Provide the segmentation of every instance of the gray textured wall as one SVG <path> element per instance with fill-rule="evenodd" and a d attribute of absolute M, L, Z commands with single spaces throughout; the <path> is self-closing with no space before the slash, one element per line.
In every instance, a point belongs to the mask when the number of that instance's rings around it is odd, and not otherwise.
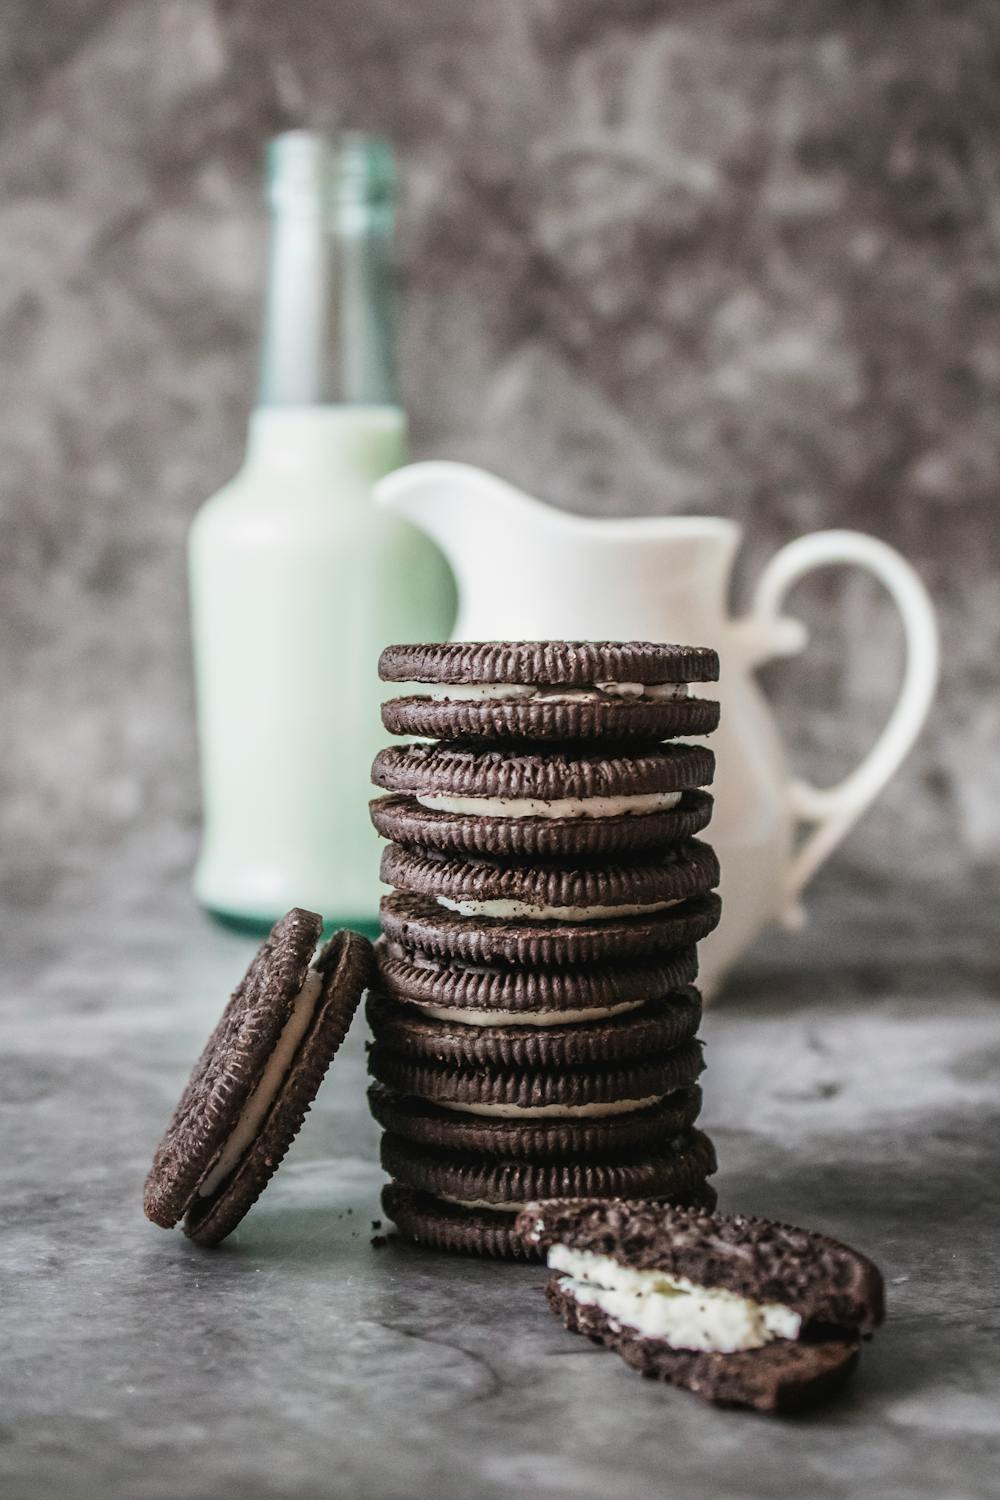
<path fill-rule="evenodd" d="M 294 0 L 7 0 L 0 19 L 0 358 L 0 536 L 5 744 L 1 769 L 4 870 L 14 894 L 32 900 L 55 879 L 99 880 L 102 862 L 129 848 L 156 869 L 183 871 L 198 823 L 182 547 L 196 505 L 237 466 L 254 383 L 264 231 L 258 178 L 264 138 L 290 123 L 346 124 L 389 132 L 404 157 L 408 193 L 399 236 L 406 388 L 417 454 L 470 457 L 558 501 L 588 511 L 718 510 L 746 523 L 745 581 L 780 542 L 817 525 L 860 526 L 900 546 L 920 567 L 943 612 L 946 673 L 937 711 L 919 751 L 822 879 L 817 899 L 833 927 L 863 905 L 889 915 L 902 935 L 919 923 L 988 931 L 994 919 L 1000 817 L 996 486 L 1000 467 L 1000 9 L 995 0 L 702 0 L 686 4 L 636 0 Z M 847 767 L 875 732 L 894 690 L 900 642 L 888 607 L 863 580 L 830 574 L 803 591 L 802 607 L 816 630 L 808 661 L 768 672 L 798 760 L 823 777 Z"/>

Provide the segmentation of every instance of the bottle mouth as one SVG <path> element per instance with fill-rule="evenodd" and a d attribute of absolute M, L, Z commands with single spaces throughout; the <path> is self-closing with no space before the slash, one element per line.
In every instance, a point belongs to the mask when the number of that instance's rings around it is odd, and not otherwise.
<path fill-rule="evenodd" d="M 358 132 L 344 132 L 334 136 L 315 131 L 295 130 L 280 134 L 269 141 L 266 152 L 267 199 L 272 209 L 320 212 L 329 206 L 345 203 L 391 204 L 396 184 L 394 157 L 390 143 L 381 138 Z"/>

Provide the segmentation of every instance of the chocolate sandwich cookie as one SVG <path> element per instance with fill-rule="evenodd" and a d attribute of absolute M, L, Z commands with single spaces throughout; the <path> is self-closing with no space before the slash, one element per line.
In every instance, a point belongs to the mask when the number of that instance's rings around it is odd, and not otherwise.
<path fill-rule="evenodd" d="M 643 643 L 571 642 L 523 642 L 515 643 L 461 643 L 387 648 L 379 662 L 382 680 L 413 683 L 416 691 L 383 705 L 382 721 L 391 732 L 446 739 L 477 738 L 496 740 L 566 741 L 593 738 L 659 740 L 685 734 L 708 734 L 718 725 L 719 707 L 713 699 L 690 696 L 689 685 L 717 680 L 718 656 L 709 649 Z"/>
<path fill-rule="evenodd" d="M 395 1091 L 475 1115 L 513 1119 L 595 1119 L 645 1109 L 661 1102 L 673 1090 L 692 1084 L 703 1070 L 701 1042 L 691 1039 L 656 1057 L 634 1062 L 577 1068 L 507 1068 L 501 1063 L 491 1066 L 431 1062 L 375 1042 L 369 1052 L 369 1073 Z"/>
<path fill-rule="evenodd" d="M 696 1129 L 664 1140 L 653 1154 L 610 1161 L 559 1161 L 505 1160 L 497 1157 L 477 1158 L 417 1147 L 388 1133 L 381 1138 L 381 1166 L 395 1182 L 458 1207 L 516 1214 L 538 1199 L 619 1197 L 628 1193 L 667 1198 L 693 1190 L 717 1169 L 714 1149 L 708 1137 Z"/>
<path fill-rule="evenodd" d="M 693 790 L 677 793 L 677 803 L 666 810 L 606 817 L 490 817 L 473 814 L 458 814 L 422 805 L 414 796 L 390 795 L 370 801 L 370 817 L 379 835 L 399 843 L 461 854 L 501 854 L 514 858 L 550 860 L 635 854 L 690 837 L 705 829 L 712 817 L 713 797 L 705 791 Z"/>
<path fill-rule="evenodd" d="M 541 751 L 506 747 L 502 750 L 450 744 L 388 747 L 374 759 L 372 781 L 393 795 L 371 802 L 371 817 L 378 831 L 397 842 L 452 853 L 482 854 L 513 859 L 562 861 L 636 855 L 691 836 L 707 824 L 712 811 L 712 798 L 702 789 L 714 779 L 714 755 L 706 747 L 687 745 L 642 746 L 633 753 L 610 745 L 589 751 L 579 746 Z"/>
<path fill-rule="evenodd" d="M 378 989 L 391 998 L 416 1006 L 428 1017 L 472 1025 L 556 1025 L 603 1019 L 624 1013 L 654 998 L 687 988 L 697 978 L 697 950 L 690 946 L 645 962 L 583 969 L 518 969 L 449 963 L 391 944 L 383 938 L 375 946 Z"/>
<path fill-rule="evenodd" d="M 609 1018 L 540 1028 L 521 1025 L 483 1025 L 426 1018 L 418 1008 L 371 993 L 367 1003 L 367 1017 L 377 1044 L 406 1056 L 466 1067 L 565 1068 L 624 1063 L 659 1055 L 694 1036 L 701 1020 L 702 1002 L 696 989 L 690 987 L 684 991 L 653 999 L 626 1013 Z"/>
<path fill-rule="evenodd" d="M 553 1275 L 546 1290 L 551 1304 L 571 1329 L 610 1346 L 644 1374 L 685 1387 L 717 1404 L 746 1406 L 763 1411 L 784 1411 L 810 1404 L 844 1381 L 856 1362 L 860 1337 L 869 1335 L 884 1319 L 882 1274 L 866 1256 L 829 1237 L 762 1219 L 702 1213 L 651 1202 L 598 1201 L 534 1204 L 520 1215 L 517 1226 L 529 1247 L 545 1251 Z"/>
<path fill-rule="evenodd" d="M 642 864 L 563 867 L 555 865 L 514 865 L 492 860 L 445 856 L 435 852 L 389 844 L 382 853 L 381 879 L 399 890 L 434 898 L 437 904 L 466 918 L 542 922 L 587 923 L 658 914 L 694 896 L 703 895 L 719 883 L 719 864 L 712 848 L 696 839 L 662 850 Z"/>
<path fill-rule="evenodd" d="M 420 1244 L 434 1249 L 494 1258 L 538 1260 L 541 1253 L 528 1243 L 516 1229 L 513 1215 L 497 1211 L 464 1209 L 447 1203 L 429 1194 L 390 1181 L 382 1190 L 381 1200 L 384 1213 L 394 1222 L 400 1234 Z M 674 1200 L 712 1211 L 718 1198 L 710 1182 L 702 1182 L 688 1191 L 678 1192 Z"/>
<path fill-rule="evenodd" d="M 315 914 L 295 908 L 274 926 L 229 1002 L 194 1069 L 156 1154 L 145 1185 L 144 1208 L 150 1220 L 170 1228 L 183 1217 L 185 1233 L 202 1245 L 216 1245 L 237 1225 L 264 1189 L 298 1131 L 328 1067 L 347 1031 L 371 972 L 371 945 L 357 933 L 339 932 L 316 954 L 323 920 Z"/>
<path fill-rule="evenodd" d="M 390 942 L 407 949 L 417 949 L 433 957 L 473 964 L 552 967 L 630 962 L 695 944 L 717 927 L 721 909 L 719 898 L 713 891 L 647 916 L 585 922 L 564 922 L 479 918 L 474 921 L 439 905 L 433 898 L 398 891 L 382 898 L 380 912 L 382 932 Z"/>
<path fill-rule="evenodd" d="M 701 1090 L 695 1083 L 672 1090 L 659 1102 L 644 1109 L 594 1118 L 514 1118 L 488 1117 L 457 1111 L 400 1093 L 378 1082 L 371 1084 L 368 1095 L 370 1109 L 377 1122 L 394 1134 L 420 1146 L 474 1155 L 501 1156 L 512 1158 L 559 1159 L 569 1157 L 594 1160 L 654 1149 L 665 1140 L 695 1124 L 701 1109 Z"/>

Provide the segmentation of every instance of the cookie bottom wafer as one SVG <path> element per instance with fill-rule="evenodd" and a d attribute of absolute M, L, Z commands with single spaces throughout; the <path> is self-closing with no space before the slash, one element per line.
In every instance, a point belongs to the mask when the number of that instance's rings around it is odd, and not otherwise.
<path fill-rule="evenodd" d="M 627 1364 L 644 1376 L 690 1390 L 715 1405 L 750 1408 L 766 1412 L 788 1412 L 811 1406 L 836 1390 L 850 1376 L 859 1358 L 859 1340 L 848 1338 L 810 1343 L 782 1340 L 745 1353 L 720 1354 L 667 1347 L 663 1341 L 640 1336 L 615 1322 L 596 1306 L 582 1305 L 566 1291 L 562 1277 L 552 1276 L 546 1286 L 546 1298 L 569 1330 L 614 1349 Z"/>

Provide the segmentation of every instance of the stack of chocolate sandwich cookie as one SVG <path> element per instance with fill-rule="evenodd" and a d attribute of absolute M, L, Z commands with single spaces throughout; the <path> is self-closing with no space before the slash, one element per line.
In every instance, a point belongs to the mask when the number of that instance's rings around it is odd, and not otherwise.
<path fill-rule="evenodd" d="M 695 944 L 718 924 L 718 861 L 697 836 L 711 819 L 714 758 L 706 746 L 673 742 L 676 736 L 709 734 L 718 721 L 718 704 L 688 690 L 718 677 L 717 655 L 709 649 L 642 643 L 520 642 L 389 647 L 379 663 L 382 680 L 413 685 L 408 694 L 385 703 L 382 720 L 392 733 L 436 738 L 386 749 L 376 758 L 372 779 L 386 794 L 372 802 L 372 821 L 390 842 L 382 857 L 382 878 L 395 889 L 383 899 L 376 979 L 368 1002 L 372 1112 L 383 1127 L 384 1208 L 402 1234 L 444 1248 L 515 1257 L 531 1251 L 514 1227 L 516 1213 L 528 1201 L 554 1197 L 638 1197 L 712 1206 L 715 1152 L 697 1128 L 702 1058 Z"/>

